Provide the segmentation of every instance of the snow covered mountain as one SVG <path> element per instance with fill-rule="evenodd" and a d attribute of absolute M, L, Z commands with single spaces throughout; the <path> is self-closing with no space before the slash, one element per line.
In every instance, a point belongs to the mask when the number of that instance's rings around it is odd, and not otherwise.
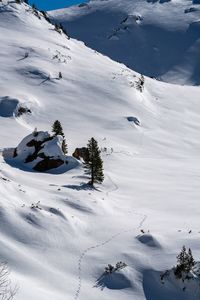
<path fill-rule="evenodd" d="M 199 57 L 200 47 L 200 2 L 196 0 L 108 0 L 90 0 L 88 4 L 81 5 L 55 11 L 49 12 L 51 17 L 54 22 L 62 23 L 71 36 L 83 41 L 92 48 L 110 57 L 115 60 L 123 63 L 135 70 L 150 77 L 155 77 L 168 82 L 192 85 L 200 85 L 200 61 Z"/>
<path fill-rule="evenodd" d="M 133 300 L 169 300 L 196 300 L 199 295 L 199 277 L 194 274 L 195 281 L 185 283 L 172 277 L 167 278 L 164 284 L 160 281 L 160 275 L 176 263 L 176 256 L 184 244 L 192 249 L 196 260 L 200 259 L 199 246 L 200 143 L 199 135 L 200 129 L 200 105 L 199 86 L 181 86 L 168 84 L 144 77 L 144 87 L 139 87 L 141 75 L 85 46 L 82 42 L 67 38 L 65 34 L 58 32 L 44 17 L 25 4 L 3 1 L 0 5 L 0 131 L 1 163 L 0 172 L 0 261 L 6 261 L 11 270 L 11 280 L 20 287 L 15 300 L 67 300 L 108 300 L 112 299 Z M 85 146 L 89 138 L 93 136 L 98 140 L 104 162 L 105 182 L 90 190 L 86 184 L 88 179 L 80 162 L 67 172 L 60 169 L 47 173 L 40 173 L 27 170 L 22 165 L 10 163 L 10 156 L 13 150 L 24 137 L 32 133 L 35 127 L 40 131 L 50 130 L 53 122 L 57 119 L 62 123 L 68 145 L 69 153 L 68 160 L 76 147 Z M 104 268 L 109 264 L 120 267 L 113 274 L 105 275 Z M 116 262 L 123 262 L 128 266 L 123 268 Z M 110 3 L 102 0 L 102 6 Z"/>

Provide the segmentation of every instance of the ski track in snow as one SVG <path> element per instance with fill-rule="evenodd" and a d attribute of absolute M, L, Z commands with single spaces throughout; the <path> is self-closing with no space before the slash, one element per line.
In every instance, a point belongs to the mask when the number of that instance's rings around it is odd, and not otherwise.
<path fill-rule="evenodd" d="M 123 234 L 136 230 L 140 229 L 146 220 L 148 216 L 146 215 L 135 212 L 132 212 L 132 214 L 137 215 L 142 217 L 141 221 L 140 221 L 138 226 L 134 229 L 134 228 L 125 229 L 113 235 L 108 239 L 93 246 L 86 248 L 81 254 L 78 261 L 78 287 L 75 294 L 74 299 L 75 300 L 76 300 L 81 297 L 80 296 L 82 285 L 82 264 L 83 260 L 88 253 L 89 252 L 92 250 L 102 247 L 109 243 L 116 238 Z M 112 183 L 114 187 L 112 190 L 106 192 L 107 197 L 109 194 L 110 193 L 115 191 L 119 189 L 119 187 L 113 181 L 108 174 L 107 176 L 110 180 Z"/>
<path fill-rule="evenodd" d="M 109 194 L 118 190 L 120 188 L 116 185 L 118 184 L 115 184 L 109 175 L 107 174 L 108 179 L 110 180 L 113 186 L 113 188 L 109 191 L 106 192 L 106 196 L 109 196 Z"/>

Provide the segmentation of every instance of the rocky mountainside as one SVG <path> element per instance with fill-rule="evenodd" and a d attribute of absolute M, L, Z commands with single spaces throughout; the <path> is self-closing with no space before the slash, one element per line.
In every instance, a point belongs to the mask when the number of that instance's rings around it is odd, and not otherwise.
<path fill-rule="evenodd" d="M 83 41 L 92 48 L 110 57 L 115 60 L 125 64 L 134 70 L 151 77 L 155 77 L 161 80 L 177 84 L 200 85 L 200 62 L 199 58 L 200 46 L 200 2 L 196 0 L 108 0 L 91 0 L 86 4 L 72 7 L 55 11 L 49 12 L 51 19 L 55 22 L 62 23 L 71 36 Z"/>

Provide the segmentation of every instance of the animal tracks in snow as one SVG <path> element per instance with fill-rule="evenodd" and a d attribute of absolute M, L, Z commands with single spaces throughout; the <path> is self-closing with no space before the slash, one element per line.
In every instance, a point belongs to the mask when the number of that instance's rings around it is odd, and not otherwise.
<path fill-rule="evenodd" d="M 78 287 L 75 294 L 74 299 L 75 300 L 76 300 L 79 298 L 82 286 L 82 264 L 83 260 L 89 251 L 102 247 L 109 243 L 113 240 L 121 235 L 129 232 L 133 230 L 133 229 L 126 229 L 124 230 L 119 232 L 115 234 L 108 239 L 104 241 L 93 246 L 89 247 L 83 251 L 79 258 L 78 263 Z M 142 219 L 138 226 L 135 229 L 140 229 L 146 220 L 148 216 L 133 212 L 133 214 L 142 216 Z"/>
<path fill-rule="evenodd" d="M 130 232 L 134 230 L 140 229 L 143 225 L 147 218 L 147 215 L 141 214 L 133 211 L 132 214 L 139 216 L 142 218 L 138 225 L 135 229 L 133 228 L 125 229 L 113 235 L 109 238 L 104 241 L 100 242 L 97 244 L 87 248 L 82 252 L 79 258 L 78 263 L 78 285 L 74 298 L 74 300 L 76 300 L 81 297 L 80 296 L 82 285 L 82 263 L 86 255 L 91 251 L 98 248 L 102 247 L 106 245 L 116 238 L 122 235 L 123 234 Z M 118 186 L 113 181 L 110 177 L 111 176 L 107 175 L 113 185 L 113 189 L 109 191 L 108 190 L 106 194 L 108 197 L 109 193 L 116 191 L 117 189 L 118 191 Z"/>

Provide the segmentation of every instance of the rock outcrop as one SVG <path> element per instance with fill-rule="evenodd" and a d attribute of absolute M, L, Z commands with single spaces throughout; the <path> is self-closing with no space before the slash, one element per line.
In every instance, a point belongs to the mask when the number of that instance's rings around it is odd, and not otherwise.
<path fill-rule="evenodd" d="M 79 160 L 81 160 L 81 158 L 84 162 L 88 162 L 89 158 L 89 153 L 87 148 L 85 147 L 81 147 L 83 148 L 76 148 L 73 154 L 73 158 L 74 157 Z"/>
<path fill-rule="evenodd" d="M 40 172 L 44 172 L 59 167 L 65 163 L 67 163 L 66 157 L 62 151 L 62 147 L 63 137 L 58 135 L 59 136 L 52 136 L 47 132 L 39 131 L 39 132 L 35 131 L 23 139 L 14 152 L 14 158 L 23 163 L 27 164 L 32 169 Z"/>

